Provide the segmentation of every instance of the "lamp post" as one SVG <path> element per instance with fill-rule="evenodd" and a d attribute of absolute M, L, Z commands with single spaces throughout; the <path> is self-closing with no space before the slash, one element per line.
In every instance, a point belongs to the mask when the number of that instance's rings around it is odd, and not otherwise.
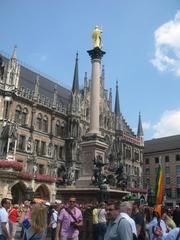
<path fill-rule="evenodd" d="M 108 202 L 109 198 L 108 188 L 108 184 L 106 183 L 101 183 L 99 187 L 100 189 L 100 202 Z"/>

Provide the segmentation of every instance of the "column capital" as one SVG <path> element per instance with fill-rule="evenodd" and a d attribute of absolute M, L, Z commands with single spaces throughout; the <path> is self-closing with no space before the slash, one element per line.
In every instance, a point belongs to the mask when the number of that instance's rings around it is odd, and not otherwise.
<path fill-rule="evenodd" d="M 101 50 L 99 47 L 97 47 L 91 50 L 89 50 L 87 51 L 89 55 L 91 58 L 91 60 L 95 60 L 96 59 L 101 60 L 101 59 L 106 52 Z"/>

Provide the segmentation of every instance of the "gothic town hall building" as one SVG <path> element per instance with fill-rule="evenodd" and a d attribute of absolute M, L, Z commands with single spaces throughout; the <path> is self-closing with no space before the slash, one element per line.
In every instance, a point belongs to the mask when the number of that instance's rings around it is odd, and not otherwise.
<path fill-rule="evenodd" d="M 88 132 L 90 120 L 90 103 L 91 81 L 90 74 L 85 73 L 84 78 L 84 85 L 81 90 L 79 86 L 78 67 L 78 55 L 76 55 L 73 80 L 72 83 L 72 89 L 70 90 L 31 70 L 19 63 L 16 56 L 16 48 L 15 48 L 10 59 L 3 55 L 0 55 L 0 199 L 3 197 L 10 197 L 16 202 L 21 202 L 30 197 L 42 198 L 53 202 L 58 197 L 58 193 L 63 198 L 61 194 L 61 189 L 76 189 L 79 180 L 83 172 L 84 161 L 81 146 L 84 137 Z M 110 165 L 116 165 L 121 162 L 123 169 L 123 174 L 126 180 L 126 190 L 133 192 L 133 189 L 141 189 L 142 185 L 142 174 L 143 150 L 144 144 L 141 117 L 139 114 L 138 130 L 136 135 L 125 120 L 120 110 L 118 87 L 116 82 L 116 89 L 115 104 L 112 103 L 112 90 L 107 91 L 104 87 L 105 83 L 105 71 L 102 64 L 100 80 L 99 130 L 104 142 L 108 145 L 108 149 L 106 150 L 105 169 Z"/>

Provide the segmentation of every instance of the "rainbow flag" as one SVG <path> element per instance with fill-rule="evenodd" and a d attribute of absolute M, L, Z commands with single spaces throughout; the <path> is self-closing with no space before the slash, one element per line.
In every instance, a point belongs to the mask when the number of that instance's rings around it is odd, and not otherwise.
<path fill-rule="evenodd" d="M 156 205 L 158 205 L 162 204 L 164 195 L 164 181 L 163 170 L 161 165 L 159 165 L 157 173 L 156 184 L 157 184 L 156 187 Z"/>

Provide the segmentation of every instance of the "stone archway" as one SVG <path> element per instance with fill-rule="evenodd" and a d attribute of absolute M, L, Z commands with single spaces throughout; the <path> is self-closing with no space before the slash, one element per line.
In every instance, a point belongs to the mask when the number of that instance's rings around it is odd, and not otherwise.
<path fill-rule="evenodd" d="M 35 189 L 34 197 L 37 198 L 41 198 L 45 200 L 50 201 L 50 193 L 48 188 L 45 184 L 41 184 L 43 185 L 38 186 L 36 190 Z"/>
<path fill-rule="evenodd" d="M 11 190 L 12 200 L 13 203 L 19 204 L 25 201 L 26 199 L 25 200 L 26 193 L 25 195 L 27 187 L 26 186 L 23 182 L 19 182 L 17 183 L 16 184 L 12 186 Z"/>

